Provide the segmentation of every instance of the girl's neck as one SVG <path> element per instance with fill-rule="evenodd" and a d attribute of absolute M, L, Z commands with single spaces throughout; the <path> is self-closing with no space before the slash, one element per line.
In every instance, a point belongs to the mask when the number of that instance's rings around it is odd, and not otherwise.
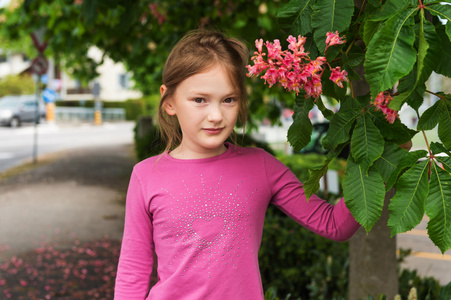
<path fill-rule="evenodd" d="M 201 152 L 199 151 L 194 151 L 189 148 L 190 147 L 183 146 L 183 144 L 180 145 L 176 148 L 168 153 L 168 155 L 174 158 L 179 159 L 185 160 L 196 159 L 200 159 L 214 157 L 222 154 L 227 151 L 228 147 L 226 142 L 221 147 L 217 149 L 213 149 L 210 151 Z"/>

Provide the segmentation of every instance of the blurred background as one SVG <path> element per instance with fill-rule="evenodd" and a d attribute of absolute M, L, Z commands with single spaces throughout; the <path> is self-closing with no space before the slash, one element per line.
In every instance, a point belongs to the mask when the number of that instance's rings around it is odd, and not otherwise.
<path fill-rule="evenodd" d="M 134 163 L 162 151 L 156 123 L 162 67 L 171 47 L 187 31 L 201 27 L 219 28 L 246 42 L 252 54 L 255 39 L 272 40 L 276 38 L 283 40 L 290 34 L 280 28 L 277 19 L 278 10 L 288 1 L 254 1 L 226 0 L 205 1 L 97 0 L 0 0 L 0 299 L 112 299 L 115 271 L 121 239 L 125 196 L 129 176 Z M 260 255 L 260 266 L 267 299 L 325 299 L 348 299 L 350 251 L 357 251 L 357 255 L 365 255 L 362 249 L 350 248 L 348 243 L 334 243 L 312 234 L 275 209 L 269 208 Z M 292 120 L 295 96 L 277 87 L 269 88 L 255 79 L 248 79 L 250 114 L 243 141 L 245 145 L 262 147 L 275 155 L 303 181 L 308 180 L 308 169 L 320 165 L 325 159 L 325 151 L 321 145 L 321 139 L 327 131 L 328 123 L 316 106 L 310 114 L 314 129 L 311 143 L 300 153 L 295 153 L 285 139 Z M 397 291 L 406 299 L 412 287 L 418 288 L 419 299 L 429 296 L 437 300 L 451 280 L 451 253 L 441 254 L 426 236 L 426 218 L 414 231 L 395 236 L 396 249 L 386 248 L 387 255 L 373 258 L 373 264 L 390 259 L 395 271 Z M 343 195 L 340 185 L 346 166 L 346 153 L 330 165 L 328 174 L 322 182 L 319 195 L 332 203 Z M 428 90 L 451 93 L 450 80 L 434 73 L 428 83 Z M 400 112 L 401 120 L 411 128 L 417 128 L 416 112 L 405 107 Z M 426 149 L 424 138 L 417 134 L 413 141 L 413 149 Z M 324 102 L 332 110 L 338 106 L 336 100 L 324 98 Z M 436 131 L 427 131 L 429 142 L 438 140 Z M 436 101 L 432 96 L 428 100 L 424 110 Z"/>

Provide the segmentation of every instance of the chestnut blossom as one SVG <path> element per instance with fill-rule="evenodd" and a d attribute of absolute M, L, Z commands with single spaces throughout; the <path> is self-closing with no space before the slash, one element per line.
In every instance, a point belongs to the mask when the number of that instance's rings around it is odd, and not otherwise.
<path fill-rule="evenodd" d="M 338 31 L 334 32 L 336 33 L 328 32 L 326 35 L 326 47 L 332 46 L 335 45 L 342 44 L 346 42 L 343 38 L 340 37 Z"/>
<path fill-rule="evenodd" d="M 262 39 L 255 40 L 255 45 L 257 49 L 252 58 L 253 65 L 246 66 L 248 70 L 247 77 L 259 76 L 271 87 L 277 83 L 281 84 L 287 91 L 293 91 L 297 94 L 302 90 L 306 92 L 306 97 L 312 97 L 316 99 L 322 94 L 322 87 L 321 78 L 324 72 L 324 66 L 326 65 L 331 68 L 324 56 L 320 56 L 313 60 L 309 57 L 309 53 L 305 51 L 304 45 L 307 39 L 301 36 L 295 37 L 290 35 L 287 39 L 289 44 L 287 50 L 282 50 L 280 41 L 276 39 L 272 42 L 268 41 L 264 43 Z M 330 79 L 339 87 L 343 88 L 343 81 L 347 81 L 347 72 L 337 67 L 332 69 Z M 345 42 L 338 36 L 338 33 L 328 33 L 328 38 L 326 41 L 326 50 L 330 46 Z M 263 53 L 263 45 L 266 45 L 267 53 Z"/>
<path fill-rule="evenodd" d="M 331 76 L 328 78 L 340 87 L 343 88 L 343 86 L 342 82 L 347 80 L 347 77 L 348 73 L 344 70 L 340 70 L 342 69 L 338 66 L 333 69 L 331 69 Z"/>
<path fill-rule="evenodd" d="M 255 43 L 257 49 L 260 54 L 262 51 L 263 43 L 263 39 L 258 39 L 260 40 L 256 40 Z"/>
<path fill-rule="evenodd" d="M 393 97 L 387 92 L 380 92 L 372 103 L 376 108 L 376 110 L 381 110 L 385 116 L 388 122 L 392 124 L 396 119 L 397 118 L 399 118 L 398 111 L 389 108 L 388 106 L 391 101 L 392 101 Z"/>

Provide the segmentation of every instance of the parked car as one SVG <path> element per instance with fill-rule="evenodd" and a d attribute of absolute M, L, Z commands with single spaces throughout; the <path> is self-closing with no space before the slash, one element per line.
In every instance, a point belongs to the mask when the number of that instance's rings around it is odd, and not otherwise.
<path fill-rule="evenodd" d="M 4 125 L 12 127 L 16 127 L 21 126 L 22 123 L 27 122 L 35 122 L 36 106 L 36 95 L 21 95 L 19 96 L 5 96 L 0 99 L 0 125 Z M 46 118 L 45 106 L 41 99 L 39 99 L 39 109 L 37 123 Z"/>

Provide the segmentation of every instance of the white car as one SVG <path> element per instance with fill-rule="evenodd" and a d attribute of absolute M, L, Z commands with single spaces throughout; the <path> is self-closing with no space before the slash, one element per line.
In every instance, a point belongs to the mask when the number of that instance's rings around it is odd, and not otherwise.
<path fill-rule="evenodd" d="M 24 122 L 35 122 L 36 114 L 36 95 L 22 95 L 18 96 L 5 96 L 0 99 L 0 125 L 4 125 L 12 127 L 16 127 L 20 126 Z M 45 111 L 45 107 L 43 102 L 40 98 L 38 102 L 39 106 L 37 116 L 37 121 L 38 123 L 45 118 L 46 114 Z"/>

